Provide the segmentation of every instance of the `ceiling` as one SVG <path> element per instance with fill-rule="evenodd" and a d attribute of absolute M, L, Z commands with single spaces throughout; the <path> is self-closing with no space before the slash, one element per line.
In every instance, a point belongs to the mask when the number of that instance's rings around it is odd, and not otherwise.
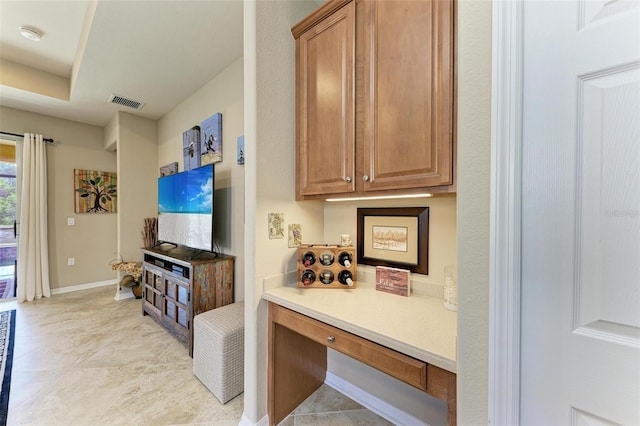
<path fill-rule="evenodd" d="M 225 68 L 242 56 L 242 0 L 91 0 L 0 0 L 0 105 L 104 127 L 119 110 L 150 119 L 159 119 L 203 86 Z M 141 110 L 107 102 L 111 94 L 146 103 Z M 19 27 L 25 25 L 35 27 L 44 33 L 40 42 L 33 42 L 21 36 Z"/>

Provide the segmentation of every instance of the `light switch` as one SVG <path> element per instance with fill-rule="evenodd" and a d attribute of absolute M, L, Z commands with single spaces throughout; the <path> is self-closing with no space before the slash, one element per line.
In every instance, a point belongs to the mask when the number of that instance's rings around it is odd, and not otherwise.
<path fill-rule="evenodd" d="M 67 218 L 67 225 L 70 226 L 74 226 L 75 224 L 75 218 L 71 217 Z"/>

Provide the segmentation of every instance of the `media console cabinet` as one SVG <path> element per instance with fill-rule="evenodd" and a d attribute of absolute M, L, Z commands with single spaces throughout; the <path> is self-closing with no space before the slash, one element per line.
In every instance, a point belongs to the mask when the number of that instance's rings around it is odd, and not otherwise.
<path fill-rule="evenodd" d="M 276 425 L 324 382 L 327 368 L 327 348 L 331 348 L 381 371 L 447 403 L 447 425 L 456 425 L 456 336 L 457 314 L 445 309 L 441 298 L 418 296 L 403 297 L 377 291 L 370 285 L 360 282 L 357 289 L 347 290 L 315 289 L 311 288 L 299 289 L 288 285 L 266 290 L 262 297 L 269 302 L 268 397 L 269 422 Z"/>
<path fill-rule="evenodd" d="M 142 277 L 143 293 L 142 314 L 151 316 L 188 347 L 189 355 L 193 357 L 193 318 L 199 314 L 232 303 L 234 298 L 234 257 L 226 255 L 198 252 L 191 249 L 170 246 L 170 248 L 143 249 L 143 265 Z"/>

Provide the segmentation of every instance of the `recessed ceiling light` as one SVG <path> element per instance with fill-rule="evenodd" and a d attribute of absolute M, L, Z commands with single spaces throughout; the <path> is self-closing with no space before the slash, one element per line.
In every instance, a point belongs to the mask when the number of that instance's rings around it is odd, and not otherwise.
<path fill-rule="evenodd" d="M 32 41 L 40 41 L 42 36 L 42 31 L 39 30 L 33 27 L 26 26 L 22 26 L 21 25 L 20 30 L 21 35 L 28 39 Z"/>

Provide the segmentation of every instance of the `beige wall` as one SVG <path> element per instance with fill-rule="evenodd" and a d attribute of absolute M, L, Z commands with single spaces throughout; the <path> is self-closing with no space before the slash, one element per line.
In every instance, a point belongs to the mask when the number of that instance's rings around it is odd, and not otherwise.
<path fill-rule="evenodd" d="M 394 207 L 429 207 L 429 239 L 428 274 L 412 274 L 412 278 L 418 281 L 420 285 L 431 287 L 427 289 L 417 289 L 429 293 L 436 292 L 439 296 L 443 296 L 444 266 L 448 264 L 455 264 L 457 260 L 456 241 L 456 195 L 448 195 L 431 198 L 368 201 L 350 202 L 327 202 L 324 206 L 324 240 L 310 242 L 315 243 L 339 243 L 341 234 L 350 234 L 355 244 L 356 240 L 357 230 L 357 208 Z"/>
<path fill-rule="evenodd" d="M 160 119 L 158 123 L 158 154 L 157 167 L 174 162 L 179 162 L 179 171 L 184 171 L 182 134 L 186 130 L 201 123 L 205 119 L 218 112 L 222 114 L 222 127 L 223 161 L 215 164 L 214 225 L 214 233 L 216 242 L 223 253 L 235 256 L 234 280 L 236 301 L 244 300 L 244 213 L 245 183 L 244 176 L 245 166 L 238 165 L 236 156 L 237 138 L 243 135 L 243 60 L 239 58 L 194 94 Z"/>
<path fill-rule="evenodd" d="M 257 41 L 256 80 L 257 91 L 256 112 L 256 138 L 258 162 L 256 168 L 255 249 L 247 252 L 256 254 L 254 287 L 251 291 L 255 305 L 245 318 L 248 322 L 254 314 L 257 325 L 255 332 L 249 329 L 253 326 L 245 324 L 246 330 L 256 342 L 256 365 L 245 365 L 247 370 L 256 370 L 256 382 L 245 381 L 245 416 L 254 412 L 258 420 L 266 409 L 266 317 L 264 302 L 260 302 L 263 279 L 295 271 L 294 249 L 287 248 L 286 240 L 269 240 L 267 236 L 267 214 L 271 212 L 283 212 L 286 224 L 301 223 L 304 243 L 337 242 L 342 233 L 356 234 L 356 207 L 427 205 L 431 207 L 430 246 L 430 275 L 418 278 L 437 292 L 442 285 L 442 271 L 445 264 L 457 262 L 456 231 L 456 197 L 445 197 L 419 201 L 394 201 L 346 203 L 299 202 L 294 199 L 295 190 L 294 75 L 294 44 L 288 28 L 319 5 L 306 3 L 303 9 L 294 11 L 294 5 L 287 2 L 257 2 Z M 445 408 L 439 402 L 413 391 L 403 384 L 393 383 L 381 375 L 372 374 L 366 367 L 334 353 L 329 358 L 330 371 L 365 389 L 376 389 L 380 397 L 392 402 L 413 415 L 437 423 L 444 418 Z M 248 388 L 255 389 L 259 398 L 254 402 Z M 248 23 L 245 19 L 245 38 Z M 245 49 L 245 62 L 249 52 Z"/>
<path fill-rule="evenodd" d="M 142 261 L 141 249 L 144 245 L 141 233 L 144 225 L 144 218 L 151 217 L 157 217 L 157 178 L 159 174 L 157 163 L 157 122 L 124 112 L 117 112 L 117 151 L 118 185 L 118 253 L 120 258 L 126 261 Z"/>
<path fill-rule="evenodd" d="M 48 184 L 48 216 L 50 271 L 50 284 L 52 289 L 60 289 L 71 286 L 95 283 L 116 278 L 116 274 L 109 266 L 109 262 L 116 257 L 116 214 L 75 214 L 74 209 L 74 199 L 73 182 L 74 169 L 83 169 L 116 172 L 116 153 L 104 151 L 103 128 L 4 107 L 0 107 L 0 129 L 15 133 L 41 133 L 46 137 L 55 139 L 55 144 L 47 146 Z M 75 266 L 67 266 L 67 257 L 75 257 Z M 68 217 L 75 217 L 75 226 L 67 226 Z"/>
<path fill-rule="evenodd" d="M 117 148 L 118 126 L 118 114 L 115 114 L 110 121 L 104 128 L 104 149 L 108 151 L 115 151 Z"/>
<path fill-rule="evenodd" d="M 284 213 L 285 230 L 289 224 L 302 224 L 303 241 L 318 241 L 323 235 L 322 204 L 314 202 L 295 203 L 295 184 L 294 43 L 289 28 L 317 7 L 318 3 L 288 0 L 279 2 L 265 1 L 245 3 L 245 126 L 247 149 L 247 204 L 246 208 L 247 236 L 246 259 L 254 262 L 246 267 L 245 312 L 245 353 L 249 355 L 245 359 L 245 386 L 244 417 L 255 423 L 267 414 L 267 326 L 266 303 L 261 300 L 263 280 L 268 277 L 281 276 L 294 266 L 295 249 L 288 248 L 287 239 L 268 239 L 268 213 Z"/>
<path fill-rule="evenodd" d="M 411 274 L 412 290 L 437 297 L 443 297 L 444 265 L 455 264 L 457 260 L 456 231 L 456 197 L 452 195 L 438 197 L 400 200 L 388 200 L 324 203 L 324 240 L 316 242 L 337 243 L 342 233 L 350 234 L 355 243 L 357 232 L 357 208 L 390 207 L 429 207 L 429 239 L 428 274 Z M 334 351 L 328 351 L 328 371 L 413 416 L 418 419 L 426 420 L 430 424 L 446 424 L 446 406 L 440 401 L 410 386 L 344 355 Z M 366 270 L 374 271 L 374 267 L 358 265 L 359 274 Z"/>
<path fill-rule="evenodd" d="M 459 1 L 458 18 L 458 166 L 458 189 L 457 204 L 458 226 L 458 288 L 459 292 L 458 323 L 458 423 L 463 425 L 470 424 L 486 424 L 488 420 L 488 359 L 489 289 L 490 173 L 491 49 L 491 2 L 482 0 L 478 1 Z"/>

